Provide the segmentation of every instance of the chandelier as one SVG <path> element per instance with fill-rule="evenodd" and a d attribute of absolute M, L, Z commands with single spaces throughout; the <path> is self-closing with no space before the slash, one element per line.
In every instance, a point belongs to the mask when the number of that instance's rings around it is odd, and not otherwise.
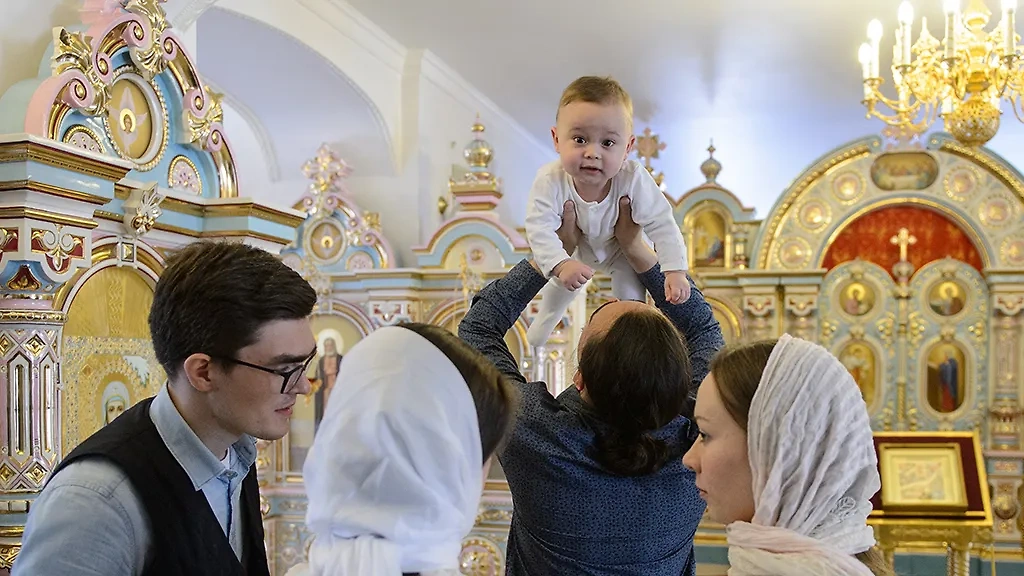
<path fill-rule="evenodd" d="M 916 42 L 912 42 L 913 9 L 909 2 L 903 1 L 898 10 L 898 25 L 891 69 L 896 98 L 887 97 L 881 90 L 883 80 L 879 72 L 880 46 L 883 30 L 880 20 L 872 20 L 867 29 L 869 41 L 861 45 L 858 56 L 863 69 L 864 87 L 863 100 L 868 118 L 877 117 L 887 124 L 884 135 L 900 142 L 917 139 L 941 116 L 947 132 L 964 145 L 981 146 L 990 140 L 999 129 L 1001 100 L 1007 99 L 1019 121 L 1024 122 L 1021 95 L 1024 90 L 1024 63 L 1018 53 L 1014 22 L 1017 0 L 1002 0 L 1002 19 L 992 31 L 985 30 L 992 15 L 983 0 L 968 0 L 967 9 L 960 13 L 960 0 L 944 0 L 945 32 L 941 42 L 929 32 L 926 19 L 922 17 L 920 34 Z M 891 113 L 880 111 L 880 105 L 888 108 Z"/>

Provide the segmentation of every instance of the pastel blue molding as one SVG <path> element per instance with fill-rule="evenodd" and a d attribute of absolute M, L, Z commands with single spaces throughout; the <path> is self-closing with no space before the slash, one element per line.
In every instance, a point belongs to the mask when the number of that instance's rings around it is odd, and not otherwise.
<path fill-rule="evenodd" d="M 110 199 L 114 199 L 114 184 L 108 180 L 98 176 L 93 176 L 69 169 L 57 167 L 30 160 L 23 162 L 0 163 L 0 182 L 16 182 L 25 180 L 33 182 L 40 182 L 48 185 Z M 48 140 L 38 140 L 44 142 L 52 142 Z"/>
<path fill-rule="evenodd" d="M 443 266 L 445 256 L 456 243 L 468 237 L 479 237 L 485 239 L 494 245 L 501 255 L 507 266 L 513 266 L 520 260 L 529 256 L 530 252 L 524 240 L 522 246 L 515 246 L 513 238 L 521 238 L 517 232 L 506 228 L 495 221 L 480 217 L 467 216 L 461 219 L 457 219 L 443 225 L 426 247 L 413 249 L 417 254 L 417 266 L 421 268 L 439 268 Z"/>
<path fill-rule="evenodd" d="M 181 229 L 197 234 L 214 234 L 220 232 L 252 232 L 277 238 L 286 243 L 296 238 L 296 230 L 288 225 L 254 216 L 199 216 L 164 209 L 158 220 L 159 224 Z M 102 206 L 100 210 L 120 215 L 124 214 L 123 200 L 119 198 L 113 198 L 110 202 Z M 4 180 L 1 173 L 0 180 Z"/>
<path fill-rule="evenodd" d="M 202 226 L 202 232 L 209 233 L 241 231 L 248 231 L 267 235 L 287 241 L 296 237 L 295 229 L 289 226 L 260 218 L 251 216 L 247 217 L 208 217 L 199 219 Z"/>
<path fill-rule="evenodd" d="M 707 201 L 718 203 L 729 213 L 733 222 L 751 222 L 756 220 L 756 213 L 754 208 L 744 207 L 737 197 L 726 189 L 714 184 L 705 184 L 691 190 L 682 196 L 673 211 L 676 220 L 681 226 L 686 215 L 701 203 Z"/>

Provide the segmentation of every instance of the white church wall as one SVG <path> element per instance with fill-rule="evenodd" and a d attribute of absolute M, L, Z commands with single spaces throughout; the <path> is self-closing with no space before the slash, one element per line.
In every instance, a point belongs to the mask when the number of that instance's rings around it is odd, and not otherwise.
<path fill-rule="evenodd" d="M 69 26 L 79 22 L 78 11 L 80 0 L 5 0 L 0 3 L 0 95 L 16 83 L 37 77 L 40 66 L 40 61 L 47 47 L 53 40 L 52 30 L 53 26 Z"/>
<path fill-rule="evenodd" d="M 367 166 L 355 161 L 348 188 L 356 201 L 367 210 L 380 213 L 385 232 L 398 252 L 400 266 L 413 262 L 411 247 L 423 244 L 444 218 L 436 211 L 438 197 L 446 194 L 453 165 L 465 166 L 461 151 L 473 136 L 470 129 L 478 113 L 487 130 L 483 135 L 496 152 L 491 168 L 503 180 L 505 197 L 500 211 L 504 220 L 515 227 L 523 223 L 527 192 L 537 169 L 555 156 L 550 144 L 537 139 L 434 54 L 402 46 L 345 2 L 322 0 L 172 0 L 164 5 L 169 18 L 184 25 L 174 28 L 204 73 L 204 63 L 216 60 L 218 50 L 211 50 L 200 32 L 203 14 L 213 8 L 226 11 L 275 29 L 299 41 L 346 78 L 365 97 L 364 110 L 339 110 L 340 115 L 372 115 L 379 119 L 378 134 L 359 131 L 361 139 L 339 135 L 335 138 L 305 137 L 305 126 L 315 125 L 317 118 L 303 115 L 302 103 L 283 105 L 273 114 L 251 103 L 250 94 L 234 92 L 212 73 L 204 74 L 214 90 L 223 93 L 224 123 L 233 148 L 242 194 L 279 207 L 293 206 L 309 186 L 298 161 L 281 162 L 282 156 L 297 159 L 293 149 L 311 158 L 322 141 L 330 142 L 344 158 L 359 157 L 359 145 L 387 144 L 391 153 L 390 166 Z M 81 0 L 35 0 L 31 2 L 5 2 L 0 9 L 0 90 L 37 75 L 54 26 L 76 26 Z M 239 74 L 269 74 L 268 90 L 273 90 L 273 72 L 265 61 L 233 62 Z M 299 86 L 301 92 L 316 92 L 317 85 Z M 246 38 L 230 37 L 230 41 L 244 43 Z"/>
<path fill-rule="evenodd" d="M 314 0 L 222 0 L 214 6 L 273 27 L 303 41 L 367 96 L 367 103 L 386 124 L 395 166 L 391 175 L 356 164 L 347 186 L 356 201 L 368 211 L 380 212 L 383 229 L 398 252 L 400 265 L 412 262 L 412 248 L 425 242 L 443 219 L 436 209 L 438 196 L 445 195 L 453 164 L 464 165 L 462 149 L 473 136 L 469 129 L 478 113 L 487 129 L 484 136 L 495 148 L 494 172 L 503 178 L 506 198 L 500 211 L 509 224 L 521 225 L 525 212 L 525 200 L 534 175 L 538 167 L 555 156 L 549 145 L 536 139 L 479 91 L 432 54 L 403 47 L 345 3 Z M 281 206 L 295 203 L 309 184 L 301 178 L 301 166 L 280 165 L 278 175 L 269 174 L 267 185 L 246 184 L 246 194 Z M 254 147 L 236 149 L 240 169 L 259 164 L 261 156 Z M 352 142 L 331 142 L 344 158 Z M 214 57 L 201 40 L 202 60 Z M 310 157 L 320 142 L 308 141 Z M 259 118 L 267 126 L 278 124 L 273 118 Z M 316 90 L 317 86 L 306 86 L 302 90 Z M 273 145 L 273 129 L 269 145 Z"/>
<path fill-rule="evenodd" d="M 231 145 L 235 161 L 239 184 L 239 189 L 242 195 L 257 198 L 261 201 L 267 201 L 274 197 L 270 189 L 273 182 L 279 178 L 279 171 L 269 136 L 257 117 L 229 94 L 225 94 L 223 103 L 224 119 L 223 123 Z"/>
<path fill-rule="evenodd" d="M 514 226 L 522 226 L 525 217 L 527 196 L 537 170 L 556 156 L 550 141 L 542 142 L 512 119 L 501 109 L 434 54 L 424 51 L 421 69 L 422 79 L 420 84 L 421 132 L 420 140 L 422 149 L 429 151 L 430 165 L 424 172 L 424 196 L 420 200 L 427 205 L 436 204 L 437 197 L 446 192 L 452 164 L 464 166 L 463 149 L 473 136 L 469 130 L 478 113 L 485 128 L 482 138 L 490 143 L 495 153 L 490 170 L 502 179 L 504 198 L 498 210 L 504 221 Z M 430 232 L 440 224 L 440 215 L 432 209 L 430 220 L 422 223 Z M 554 104 L 552 110 L 552 122 L 554 115 Z"/>

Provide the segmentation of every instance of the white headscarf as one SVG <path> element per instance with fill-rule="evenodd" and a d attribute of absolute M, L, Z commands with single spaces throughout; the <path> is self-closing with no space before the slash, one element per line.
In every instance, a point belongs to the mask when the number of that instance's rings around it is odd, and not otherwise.
<path fill-rule="evenodd" d="M 735 522 L 726 527 L 729 547 L 730 576 L 871 576 L 872 572 L 853 556 L 875 545 L 873 530 L 865 523 L 872 509 L 870 500 L 881 487 L 869 418 L 860 390 L 843 365 L 827 350 L 813 343 L 783 335 L 774 347 L 750 407 L 748 425 L 748 453 L 752 474 L 755 512 L 751 522 Z"/>
<path fill-rule="evenodd" d="M 315 576 L 399 576 L 403 571 L 428 574 L 457 574 L 463 537 L 472 529 L 482 492 L 482 451 L 476 408 L 466 382 L 452 362 L 440 350 L 417 333 L 402 327 L 383 327 L 354 346 L 341 363 L 336 384 L 303 469 L 308 498 L 306 522 L 315 538 L 309 553 L 309 572 Z"/>

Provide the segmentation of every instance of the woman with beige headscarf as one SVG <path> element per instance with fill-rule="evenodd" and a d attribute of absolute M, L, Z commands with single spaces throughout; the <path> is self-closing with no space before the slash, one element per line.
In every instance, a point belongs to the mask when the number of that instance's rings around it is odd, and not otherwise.
<path fill-rule="evenodd" d="M 716 356 L 696 398 L 695 419 L 701 434 L 682 461 L 696 473 L 696 484 L 706 502 L 711 519 L 726 525 L 730 576 L 893 576 L 876 547 L 872 528 L 867 525 L 873 495 L 881 488 L 868 413 L 859 389 L 840 361 L 819 345 L 784 335 L 779 340 L 758 342 L 725 349 Z"/>

